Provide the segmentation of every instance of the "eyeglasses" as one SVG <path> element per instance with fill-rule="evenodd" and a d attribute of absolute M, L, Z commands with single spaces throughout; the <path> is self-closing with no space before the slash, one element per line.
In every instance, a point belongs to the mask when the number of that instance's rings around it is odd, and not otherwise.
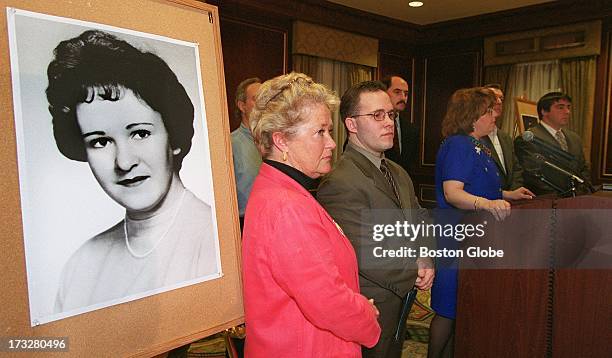
<path fill-rule="evenodd" d="M 399 113 L 397 111 L 393 110 L 387 112 L 383 110 L 378 110 L 371 113 L 361 114 L 352 115 L 353 118 L 363 116 L 371 116 L 377 121 L 382 121 L 386 118 L 384 117 L 387 116 L 393 121 L 397 118 Z"/>

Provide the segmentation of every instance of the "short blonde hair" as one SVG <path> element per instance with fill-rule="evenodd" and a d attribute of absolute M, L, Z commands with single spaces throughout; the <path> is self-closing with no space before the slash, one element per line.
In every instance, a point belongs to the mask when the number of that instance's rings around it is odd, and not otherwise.
<path fill-rule="evenodd" d="M 267 158 L 271 153 L 273 145 L 272 133 L 281 132 L 289 136 L 293 135 L 297 126 L 307 119 L 304 115 L 311 106 L 317 104 L 324 104 L 332 113 L 337 109 L 339 102 L 338 96 L 324 85 L 315 82 L 309 77 L 302 73 L 293 72 L 276 77 L 263 83 L 258 92 L 255 105 L 250 116 L 250 124 L 255 143 L 263 157 Z"/>

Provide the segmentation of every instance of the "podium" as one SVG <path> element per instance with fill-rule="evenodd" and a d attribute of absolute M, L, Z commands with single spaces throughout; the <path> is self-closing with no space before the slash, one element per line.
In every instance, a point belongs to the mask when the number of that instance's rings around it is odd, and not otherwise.
<path fill-rule="evenodd" d="M 460 260 L 455 357 L 610 357 L 612 333 L 612 219 L 608 212 L 612 207 L 612 195 L 597 194 L 563 199 L 549 198 L 539 199 L 515 205 L 511 217 L 518 216 L 524 222 L 510 226 L 515 233 L 499 239 L 496 245 L 513 249 L 508 258 L 515 265 L 478 267 L 466 259 Z M 538 212 L 538 215 L 520 215 L 523 209 L 523 214 Z M 492 230 L 492 236 L 496 236 L 496 230 Z"/>

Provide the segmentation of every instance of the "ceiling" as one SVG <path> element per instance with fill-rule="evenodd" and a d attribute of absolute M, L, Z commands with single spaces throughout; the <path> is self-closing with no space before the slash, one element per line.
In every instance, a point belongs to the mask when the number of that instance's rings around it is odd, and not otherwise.
<path fill-rule="evenodd" d="M 507 10 L 533 5 L 549 2 L 553 0 L 421 0 L 425 5 L 415 8 L 408 6 L 408 3 L 413 0 L 327 0 L 331 2 L 368 12 L 408 22 L 419 25 L 426 25 L 461 18 Z"/>

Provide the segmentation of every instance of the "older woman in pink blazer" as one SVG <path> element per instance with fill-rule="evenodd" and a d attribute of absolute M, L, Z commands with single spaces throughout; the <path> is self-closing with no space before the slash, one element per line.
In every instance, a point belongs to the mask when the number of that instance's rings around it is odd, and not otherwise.
<path fill-rule="evenodd" d="M 252 134 L 264 160 L 253 187 L 246 210 L 242 253 L 246 327 L 246 357 L 361 357 L 361 344 L 371 348 L 378 340 L 381 331 L 377 321 L 378 312 L 372 301 L 359 293 L 357 261 L 353 248 L 341 229 L 311 195 L 310 190 L 316 188 L 316 179 L 331 170 L 332 151 L 336 146 L 330 134 L 332 128 L 331 113 L 338 106 L 338 98 L 324 86 L 316 83 L 303 74 L 291 73 L 265 82 L 259 90 L 255 107 L 250 117 Z"/>

